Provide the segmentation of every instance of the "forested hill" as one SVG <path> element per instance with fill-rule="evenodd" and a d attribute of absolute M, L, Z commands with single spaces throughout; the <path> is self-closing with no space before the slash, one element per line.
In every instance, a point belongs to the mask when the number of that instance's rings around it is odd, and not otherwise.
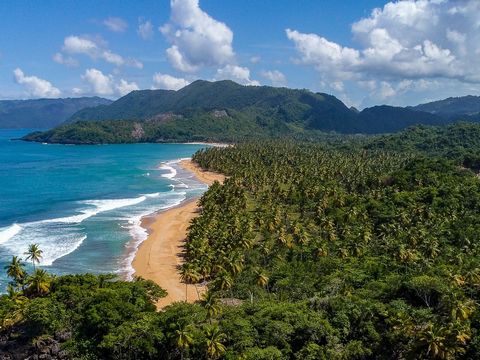
<path fill-rule="evenodd" d="M 333 132 L 343 134 L 375 134 L 396 132 L 415 124 L 440 125 L 460 119 L 475 121 L 479 120 L 472 113 L 449 117 L 417 109 L 388 106 L 384 105 L 367 108 L 360 112 L 353 108 L 349 108 L 336 97 L 322 93 L 314 93 L 308 90 L 293 89 L 264 86 L 243 86 L 231 81 L 222 81 L 212 82 L 199 80 L 177 91 L 167 90 L 144 90 L 134 91 L 110 104 L 81 110 L 76 113 L 63 125 L 51 131 L 29 135 L 24 140 L 57 143 L 86 144 L 109 143 L 195 141 L 235 141 L 283 137 L 309 139 L 318 138 L 319 134 Z"/>
<path fill-rule="evenodd" d="M 243 86 L 231 81 L 208 82 L 199 80 L 177 91 L 157 90 L 134 91 L 109 105 L 82 110 L 73 115 L 65 125 L 48 132 L 27 136 L 25 140 L 58 143 L 88 144 L 105 143 L 189 141 L 236 141 L 250 139 L 283 137 L 298 138 L 316 138 L 320 132 L 332 132 L 349 134 L 394 132 L 417 123 L 432 124 L 445 124 L 445 119 L 436 115 L 399 107 L 383 106 L 366 109 L 361 112 L 349 108 L 334 96 L 302 90 L 264 86 Z"/>
<path fill-rule="evenodd" d="M 177 91 L 157 90 L 144 90 L 134 91 L 108 106 L 92 109 L 86 109 L 73 115 L 69 121 L 89 120 L 164 120 L 170 114 L 187 117 L 194 116 L 199 113 L 205 113 L 212 112 L 213 116 L 221 117 L 222 112 L 239 112 L 243 115 L 250 118 L 264 118 L 269 117 L 287 123 L 299 123 L 303 126 L 325 130 L 337 130 L 343 126 L 345 130 L 355 127 L 355 114 L 339 100 L 330 95 L 301 90 L 263 86 L 243 86 L 229 80 L 213 82 L 199 80 Z"/>
<path fill-rule="evenodd" d="M 441 115 L 447 117 L 462 115 L 475 115 L 480 113 L 480 96 L 470 96 L 458 97 L 452 97 L 442 100 L 422 104 L 412 107 L 412 109 L 420 111 L 428 112 L 434 114 Z"/>
<path fill-rule="evenodd" d="M 59 125 L 69 118 L 71 115 L 84 108 L 110 104 L 112 101 L 107 99 L 96 97 L 84 97 L 80 98 L 48 99 L 20 100 L 0 100 L 0 128 L 50 128 Z"/>
<path fill-rule="evenodd" d="M 425 156 L 434 156 L 446 158 L 454 161 L 460 165 L 480 171 L 480 125 L 469 123 L 458 123 L 445 126 L 425 126 L 423 125 L 411 127 L 399 133 L 377 137 L 369 141 L 364 147 L 370 150 L 374 149 L 384 151 L 422 154 Z"/>

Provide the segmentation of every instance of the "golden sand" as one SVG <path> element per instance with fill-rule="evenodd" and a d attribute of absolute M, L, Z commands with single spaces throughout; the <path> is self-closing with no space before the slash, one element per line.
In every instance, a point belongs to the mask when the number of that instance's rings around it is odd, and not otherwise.
<path fill-rule="evenodd" d="M 142 219 L 142 225 L 149 230 L 149 236 L 140 246 L 132 263 L 136 276 L 152 280 L 168 292 L 167 296 L 158 301 L 157 306 L 160 309 L 174 302 L 183 301 L 193 302 L 198 300 L 201 295 L 205 290 L 203 286 L 187 285 L 181 281 L 178 268 L 182 263 L 183 245 L 187 235 L 187 229 L 193 218 L 197 216 L 199 212 L 197 204 L 198 198 L 170 209 Z M 188 160 L 183 160 L 180 164 L 185 169 L 193 172 L 199 180 L 210 186 L 215 180 L 223 182 L 225 177 L 220 174 L 202 170 L 199 166 Z"/>

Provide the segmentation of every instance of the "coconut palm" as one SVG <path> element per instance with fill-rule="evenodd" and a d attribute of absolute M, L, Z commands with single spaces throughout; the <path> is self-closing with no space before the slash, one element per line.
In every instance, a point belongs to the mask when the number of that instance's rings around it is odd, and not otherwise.
<path fill-rule="evenodd" d="M 208 291 L 202 295 L 202 304 L 205 309 L 207 313 L 207 317 L 210 319 L 215 316 L 220 312 L 220 308 L 218 299 L 214 293 L 213 291 Z"/>
<path fill-rule="evenodd" d="M 188 349 L 193 342 L 192 327 L 182 322 L 172 323 L 170 327 L 171 328 L 170 337 L 179 351 L 180 351 L 181 359 L 183 360 L 185 350 Z"/>
<path fill-rule="evenodd" d="M 225 338 L 225 334 L 222 333 L 217 325 L 210 325 L 206 327 L 205 335 L 206 339 L 206 349 L 207 355 L 209 359 L 217 359 L 225 353 L 226 349 L 222 342 Z"/>
<path fill-rule="evenodd" d="M 43 251 L 39 248 L 38 244 L 30 244 L 27 251 L 23 254 L 27 255 L 26 260 L 31 260 L 33 265 L 35 271 L 35 263 L 39 263 L 42 258 Z"/>
<path fill-rule="evenodd" d="M 23 285 L 26 277 L 26 272 L 23 266 L 24 266 L 20 258 L 16 256 L 12 256 L 12 260 L 11 261 L 8 265 L 4 267 L 7 271 L 7 276 L 8 276 L 13 279 L 14 283 L 17 285 Z"/>
<path fill-rule="evenodd" d="M 188 284 L 191 283 L 197 282 L 201 277 L 199 273 L 194 269 L 194 267 L 187 263 L 186 263 L 181 266 L 180 273 L 181 281 L 185 283 L 185 302 L 189 301 L 188 300 Z"/>
<path fill-rule="evenodd" d="M 34 273 L 29 277 L 28 282 L 29 286 L 29 290 L 38 295 L 42 295 L 47 293 L 50 289 L 51 277 L 45 270 L 41 269 L 35 269 Z"/>

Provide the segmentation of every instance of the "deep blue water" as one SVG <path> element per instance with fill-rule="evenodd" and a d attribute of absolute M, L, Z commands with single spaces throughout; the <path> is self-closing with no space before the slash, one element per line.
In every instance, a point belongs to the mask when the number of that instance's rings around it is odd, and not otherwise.
<path fill-rule="evenodd" d="M 206 186 L 200 183 L 189 173 L 179 168 L 175 160 L 189 157 L 203 145 L 166 144 L 146 144 L 79 146 L 51 145 L 9 140 L 21 136 L 29 130 L 0 130 L 0 291 L 4 289 L 8 281 L 2 269 L 15 254 L 22 257 L 29 244 L 37 243 L 43 251 L 43 259 L 40 265 L 49 271 L 56 274 L 91 272 L 95 273 L 116 272 L 125 276 L 131 275 L 131 263 L 136 247 L 146 236 L 146 231 L 139 226 L 141 217 L 159 210 L 174 206 L 189 198 L 205 191 Z"/>

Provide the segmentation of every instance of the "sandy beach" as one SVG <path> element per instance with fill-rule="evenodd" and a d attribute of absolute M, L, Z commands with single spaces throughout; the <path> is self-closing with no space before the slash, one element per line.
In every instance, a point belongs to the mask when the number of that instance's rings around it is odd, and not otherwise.
<path fill-rule="evenodd" d="M 176 207 L 142 219 L 142 225 L 149 230 L 149 236 L 140 246 L 132 263 L 136 276 L 152 280 L 169 292 L 167 297 L 159 300 L 156 307 L 160 309 L 174 302 L 185 301 L 187 292 L 187 302 L 197 301 L 205 289 L 199 286 L 187 285 L 181 282 L 178 267 L 183 261 L 181 254 L 183 250 L 182 247 L 187 235 L 187 229 L 192 219 L 198 215 L 197 197 Z M 189 160 L 183 160 L 179 163 L 185 169 L 193 172 L 198 179 L 209 186 L 216 180 L 222 182 L 226 178 L 221 174 L 205 171 Z"/>

